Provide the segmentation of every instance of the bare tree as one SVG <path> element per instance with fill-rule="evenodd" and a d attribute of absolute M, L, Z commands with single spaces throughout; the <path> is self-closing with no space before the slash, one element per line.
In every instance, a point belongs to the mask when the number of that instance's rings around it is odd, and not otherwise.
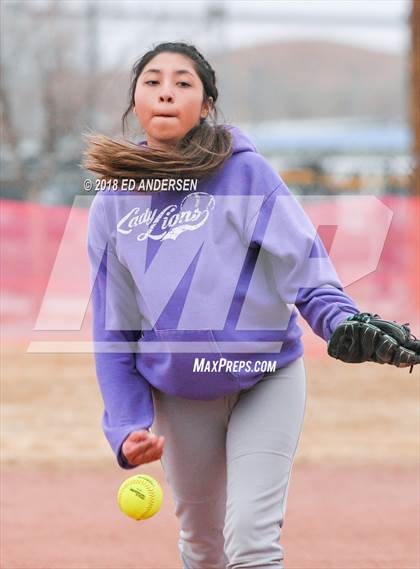
<path fill-rule="evenodd" d="M 2 32 L 4 48 L 2 52 L 0 93 L 2 134 L 6 158 L 12 161 L 18 197 L 38 201 L 42 190 L 54 179 L 60 162 L 66 155 L 66 147 L 76 147 L 82 125 L 85 118 L 84 111 L 86 105 L 85 78 L 80 47 L 83 32 L 82 25 L 61 17 L 62 4 L 56 0 L 52 0 L 41 8 L 28 2 L 9 3 L 2 8 L 4 25 Z"/>
<path fill-rule="evenodd" d="M 120 117 L 124 109 L 129 82 L 129 67 L 132 62 L 123 51 L 113 66 L 102 70 L 99 59 L 99 27 L 102 20 L 109 20 L 114 13 L 109 13 L 108 6 L 94 0 L 87 0 L 75 10 L 59 0 L 51 0 L 42 4 L 20 0 L 1 3 L 2 46 L 0 66 L 0 124 L 2 132 L 2 164 L 7 163 L 6 185 L 12 187 L 16 198 L 39 201 L 45 188 L 55 184 L 64 162 L 74 162 L 72 174 L 82 177 L 83 173 L 78 167 L 84 142 L 81 133 L 91 128 L 113 133 L 120 132 Z M 136 27 L 136 34 L 140 34 L 142 46 L 153 37 L 153 21 L 147 18 Z M 72 185 L 74 194 L 81 187 Z M 57 192 L 64 192 L 63 188 L 58 187 Z M 135 36 L 133 44 L 139 43 Z"/>

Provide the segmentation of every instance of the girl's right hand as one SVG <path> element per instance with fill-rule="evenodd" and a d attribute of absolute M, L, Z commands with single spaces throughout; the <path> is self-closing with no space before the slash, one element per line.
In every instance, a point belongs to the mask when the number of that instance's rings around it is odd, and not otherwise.
<path fill-rule="evenodd" d="M 164 440 L 164 436 L 157 437 L 156 435 L 146 430 L 132 431 L 125 440 L 121 448 L 123 455 L 131 465 L 139 465 L 151 462 L 160 459 L 163 452 Z"/>

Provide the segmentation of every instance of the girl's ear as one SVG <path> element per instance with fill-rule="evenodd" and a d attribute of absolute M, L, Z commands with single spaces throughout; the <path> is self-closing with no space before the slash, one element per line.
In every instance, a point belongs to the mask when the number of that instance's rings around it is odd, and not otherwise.
<path fill-rule="evenodd" d="M 209 97 L 207 101 L 204 103 L 203 103 L 201 115 L 200 114 L 201 118 L 206 118 L 212 109 L 213 107 L 213 98 L 211 97 Z"/>

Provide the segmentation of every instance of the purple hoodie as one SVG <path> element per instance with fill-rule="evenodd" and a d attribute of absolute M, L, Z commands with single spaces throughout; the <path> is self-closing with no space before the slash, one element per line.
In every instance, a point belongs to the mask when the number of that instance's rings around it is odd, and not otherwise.
<path fill-rule="evenodd" d="M 102 427 L 122 469 L 134 468 L 121 456 L 121 445 L 131 431 L 150 428 L 154 419 L 151 385 L 165 393 L 189 399 L 212 400 L 252 386 L 264 377 L 257 364 L 268 359 L 278 367 L 284 367 L 303 354 L 302 331 L 297 322 L 297 309 L 316 334 L 327 341 L 339 322 L 360 311 L 345 293 L 324 247 L 308 217 L 277 173 L 239 128 L 225 124 L 233 136 L 233 154 L 216 173 L 201 181 L 190 191 L 150 191 L 108 190 L 97 193 L 89 211 L 88 251 L 91 267 L 93 326 L 96 372 L 104 403 Z"/>

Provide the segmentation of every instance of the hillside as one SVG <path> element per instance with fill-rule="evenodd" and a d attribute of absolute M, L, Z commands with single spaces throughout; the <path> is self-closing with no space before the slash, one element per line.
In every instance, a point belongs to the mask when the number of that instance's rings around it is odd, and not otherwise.
<path fill-rule="evenodd" d="M 220 104 L 226 116 L 242 121 L 293 118 L 348 116 L 369 116 L 386 119 L 406 119 L 406 101 L 407 61 L 405 57 L 324 41 L 296 41 L 292 42 L 268 44 L 237 50 L 226 55 L 209 58 L 219 76 L 220 88 Z"/>

